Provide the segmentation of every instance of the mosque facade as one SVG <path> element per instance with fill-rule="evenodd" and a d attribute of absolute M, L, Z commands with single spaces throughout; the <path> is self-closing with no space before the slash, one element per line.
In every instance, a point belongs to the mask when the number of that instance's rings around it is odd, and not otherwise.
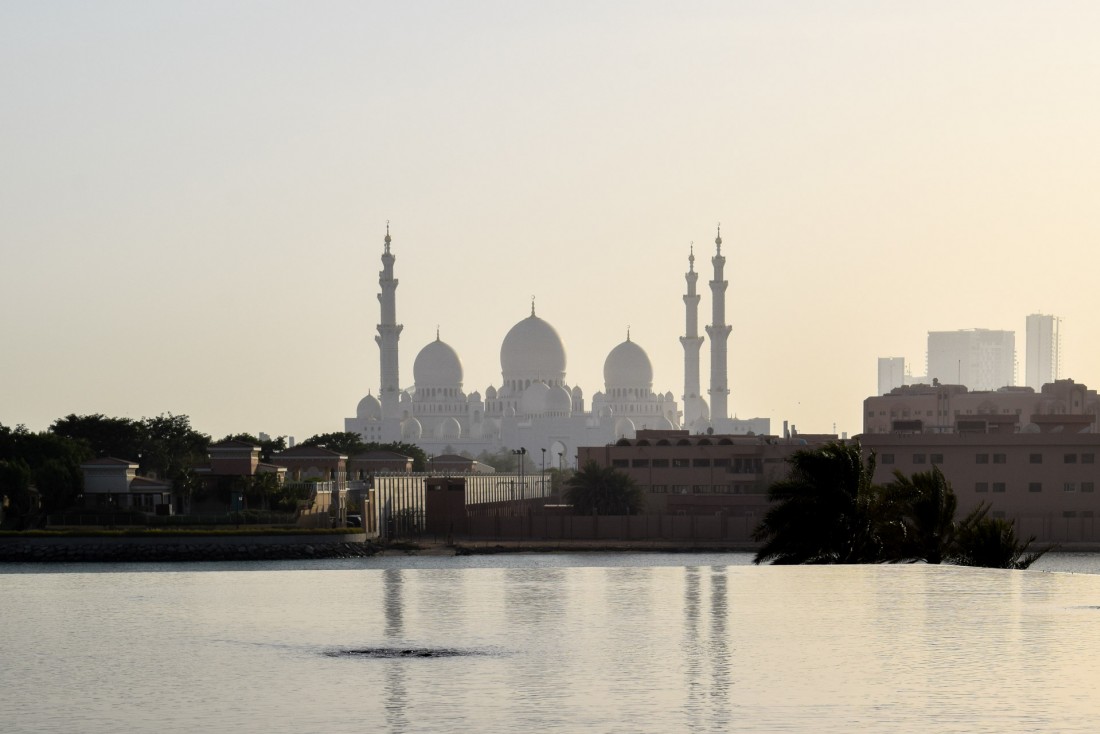
<path fill-rule="evenodd" d="M 610 351 L 603 365 L 604 389 L 592 395 L 588 406 L 582 387 L 568 384 L 566 352 L 561 338 L 552 325 L 537 315 L 533 302 L 530 313 L 507 332 L 500 347 L 501 382 L 481 391 L 465 392 L 462 363 L 456 351 L 439 336 L 420 350 L 413 363 L 413 388 L 400 389 L 399 342 L 402 326 L 397 323 L 395 261 L 387 225 L 379 284 L 381 319 L 375 339 L 379 347 L 381 385 L 378 398 L 369 394 L 358 403 L 355 416 L 345 419 L 345 431 L 358 433 L 367 441 L 416 443 L 428 453 L 463 452 L 476 456 L 483 451 L 525 449 L 537 466 L 543 460 L 548 468 L 574 466 L 578 447 L 604 445 L 624 438 L 633 439 L 638 429 L 663 430 L 686 428 L 697 434 L 711 431 L 768 433 L 768 419 L 712 421 L 706 400 L 699 394 L 699 350 L 703 341 L 697 332 L 699 297 L 695 293 L 694 253 L 689 259 L 686 336 L 681 338 L 685 351 L 685 416 L 671 391 L 654 392 L 652 364 L 644 349 L 629 337 Z M 716 299 L 714 323 L 706 328 L 712 344 L 711 397 L 724 413 L 726 400 L 725 339 L 731 328 L 724 323 L 724 276 L 719 233 L 712 291 Z"/>

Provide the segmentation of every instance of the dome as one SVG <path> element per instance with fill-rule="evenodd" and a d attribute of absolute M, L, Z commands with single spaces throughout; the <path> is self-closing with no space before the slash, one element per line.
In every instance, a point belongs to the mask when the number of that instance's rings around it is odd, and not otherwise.
<path fill-rule="evenodd" d="M 402 438 L 406 440 L 420 440 L 423 430 L 419 421 L 415 417 L 411 417 L 402 422 Z"/>
<path fill-rule="evenodd" d="M 571 394 L 573 398 L 578 400 L 583 398 L 583 390 L 578 386 L 574 386 L 572 389 Z"/>
<path fill-rule="evenodd" d="M 674 427 L 671 421 L 665 415 L 657 419 L 656 426 L 655 425 L 656 430 L 672 430 Z"/>
<path fill-rule="evenodd" d="M 462 366 L 458 356 L 454 349 L 438 338 L 424 347 L 416 357 L 413 368 L 414 380 L 417 388 L 432 387 L 461 388 L 463 376 Z"/>
<path fill-rule="evenodd" d="M 694 415 L 699 417 L 705 421 L 709 421 L 710 416 L 709 407 L 705 399 L 700 396 L 693 396 L 685 399 L 684 410 L 684 415 Z"/>
<path fill-rule="evenodd" d="M 605 361 L 604 368 L 604 375 L 605 385 L 608 392 L 615 388 L 630 388 L 648 390 L 652 387 L 653 373 L 651 362 L 643 349 L 628 338 L 611 351 Z"/>
<path fill-rule="evenodd" d="M 469 395 L 467 399 L 468 403 L 477 403 L 481 402 L 481 396 L 479 392 L 475 391 Z"/>
<path fill-rule="evenodd" d="M 626 417 L 620 417 L 616 422 L 614 431 L 616 439 L 625 438 L 634 438 L 636 435 L 636 429 L 632 420 Z"/>
<path fill-rule="evenodd" d="M 369 421 L 376 421 L 381 420 L 382 414 L 382 408 L 380 402 L 373 395 L 366 395 L 359 403 L 357 407 L 356 414 L 357 418 Z"/>
<path fill-rule="evenodd" d="M 564 346 L 557 332 L 550 324 L 534 315 L 533 309 L 531 316 L 517 323 L 504 338 L 500 352 L 502 373 L 505 381 L 521 379 L 540 379 L 550 381 L 560 381 L 564 379 L 566 366 L 566 358 Z"/>
<path fill-rule="evenodd" d="M 521 399 L 521 410 L 524 415 L 537 415 L 546 412 L 547 408 L 547 399 L 550 389 L 544 382 L 533 382 L 524 392 Z"/>
<path fill-rule="evenodd" d="M 562 386 L 552 387 L 546 397 L 546 413 L 570 416 L 572 409 L 572 398 L 568 390 Z"/>
<path fill-rule="evenodd" d="M 462 428 L 458 421 L 453 417 L 449 417 L 436 426 L 435 431 L 435 438 L 447 440 L 455 440 L 461 437 Z"/>
<path fill-rule="evenodd" d="M 495 387 L 489 386 L 486 390 L 485 397 L 489 400 L 495 400 L 497 397 L 497 391 Z"/>

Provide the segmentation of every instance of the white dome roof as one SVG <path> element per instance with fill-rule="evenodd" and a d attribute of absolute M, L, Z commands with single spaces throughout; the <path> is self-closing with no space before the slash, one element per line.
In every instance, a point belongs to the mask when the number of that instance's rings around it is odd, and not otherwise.
<path fill-rule="evenodd" d="M 673 424 L 666 416 L 662 416 L 657 420 L 655 428 L 657 430 L 670 430 L 674 428 Z"/>
<path fill-rule="evenodd" d="M 614 433 L 617 439 L 622 438 L 626 438 L 630 439 L 636 437 L 636 430 L 635 425 L 632 420 L 626 417 L 621 417 L 616 421 Z"/>
<path fill-rule="evenodd" d="M 521 399 L 521 407 L 523 415 L 538 415 L 547 411 L 547 399 L 551 389 L 544 382 L 533 382 L 524 392 Z"/>
<path fill-rule="evenodd" d="M 359 419 L 374 421 L 380 420 L 382 416 L 382 410 L 380 402 L 373 395 L 366 395 L 359 403 L 357 407 L 356 414 Z"/>
<path fill-rule="evenodd" d="M 436 437 L 440 439 L 452 440 L 460 438 L 462 430 L 458 421 L 453 417 L 448 417 L 436 426 L 435 433 Z"/>
<path fill-rule="evenodd" d="M 463 376 L 462 366 L 458 356 L 454 349 L 438 338 L 424 347 L 416 357 L 413 368 L 414 380 L 417 388 L 434 387 L 461 388 Z"/>
<path fill-rule="evenodd" d="M 493 400 L 497 398 L 497 391 L 495 387 L 489 386 L 486 391 L 485 395 L 486 399 Z"/>
<path fill-rule="evenodd" d="M 703 421 L 709 421 L 710 415 L 709 407 L 705 399 L 700 396 L 694 396 L 685 399 L 684 408 L 685 415 L 691 414 L 698 415 Z"/>
<path fill-rule="evenodd" d="M 546 397 L 546 411 L 550 413 L 570 415 L 572 411 L 572 398 L 569 391 L 562 386 L 552 387 Z"/>
<path fill-rule="evenodd" d="M 564 346 L 557 332 L 550 324 L 536 316 L 532 311 L 532 315 L 516 324 L 505 337 L 501 347 L 501 367 L 504 380 L 523 379 L 564 380 L 566 365 L 566 358 Z"/>
<path fill-rule="evenodd" d="M 644 350 L 628 338 L 611 351 L 605 361 L 604 368 L 605 387 L 609 391 L 614 388 L 634 388 L 646 390 L 652 389 L 653 371 L 651 363 Z"/>
<path fill-rule="evenodd" d="M 420 422 L 414 417 L 410 417 L 402 423 L 402 438 L 408 440 L 417 440 L 421 438 L 423 430 Z"/>

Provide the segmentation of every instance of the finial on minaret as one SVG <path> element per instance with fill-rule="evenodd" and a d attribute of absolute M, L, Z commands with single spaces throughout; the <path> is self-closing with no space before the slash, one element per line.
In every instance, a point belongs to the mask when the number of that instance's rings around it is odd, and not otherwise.
<path fill-rule="evenodd" d="M 390 223 L 387 219 L 386 226 L 386 234 L 384 239 L 385 247 L 385 251 L 388 253 L 390 249 L 391 238 L 389 228 Z"/>
<path fill-rule="evenodd" d="M 631 329 L 630 325 L 628 325 L 627 330 L 627 342 L 630 342 L 631 340 L 630 327 Z"/>
<path fill-rule="evenodd" d="M 715 242 L 717 250 L 720 255 L 720 251 L 722 240 L 720 234 L 720 221 L 717 226 L 717 234 Z"/>
<path fill-rule="evenodd" d="M 532 295 L 531 300 L 531 317 L 535 317 L 536 313 L 535 312 L 535 297 L 536 296 Z"/>
<path fill-rule="evenodd" d="M 438 324 L 437 323 L 436 334 L 436 340 L 440 342 L 440 328 Z"/>
<path fill-rule="evenodd" d="M 693 240 L 689 245 L 689 272 L 694 272 L 694 261 L 695 261 L 693 249 Z"/>

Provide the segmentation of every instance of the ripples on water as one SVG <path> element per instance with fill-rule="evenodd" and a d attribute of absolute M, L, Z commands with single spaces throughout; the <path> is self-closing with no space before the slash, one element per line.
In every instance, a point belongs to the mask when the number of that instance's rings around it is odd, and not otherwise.
<path fill-rule="evenodd" d="M 923 566 L 752 567 L 748 555 L 563 555 L 446 558 L 403 557 L 318 563 L 231 565 L 9 567 L 0 577 L 0 687 L 4 692 L 3 731 L 152 731 L 361 732 L 514 731 L 922 731 L 1095 731 L 1100 712 L 1090 695 L 1100 673 L 1100 575 L 1020 572 Z M 1043 558 L 1043 567 L 1088 572 L 1093 556 Z"/>

